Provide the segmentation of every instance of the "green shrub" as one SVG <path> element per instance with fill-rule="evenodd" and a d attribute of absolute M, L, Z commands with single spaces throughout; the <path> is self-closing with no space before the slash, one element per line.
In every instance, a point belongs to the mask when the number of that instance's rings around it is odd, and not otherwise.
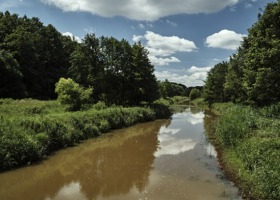
<path fill-rule="evenodd" d="M 107 108 L 106 104 L 105 103 L 105 102 L 100 101 L 98 102 L 95 104 L 94 104 L 92 108 L 96 110 L 102 110 Z"/>
<path fill-rule="evenodd" d="M 43 157 L 43 153 L 44 149 L 34 137 L 23 130 L 19 130 L 16 128 L 9 128 L 8 133 L 8 134 L 1 130 L 0 137 L 0 171 L 16 167 L 16 166 L 25 165 L 32 162 L 40 159 Z"/>
<path fill-rule="evenodd" d="M 198 88 L 193 88 L 190 93 L 189 98 L 191 100 L 197 99 L 197 98 L 201 97 L 201 94 L 200 90 L 196 89 Z"/>
<path fill-rule="evenodd" d="M 169 118 L 172 114 L 169 108 L 170 107 L 163 103 L 154 103 L 149 106 L 154 110 L 155 114 L 155 117 L 158 118 Z"/>
<path fill-rule="evenodd" d="M 81 109 L 82 105 L 88 103 L 90 100 L 90 95 L 91 97 L 93 91 L 92 88 L 86 89 L 80 86 L 71 79 L 60 78 L 59 82 L 56 85 L 55 91 L 58 95 L 58 100 L 61 104 L 66 105 L 68 106 L 68 110 L 73 111 L 75 111 Z"/>
<path fill-rule="evenodd" d="M 260 113 L 263 115 L 261 116 L 273 118 L 278 118 L 279 120 L 280 116 L 280 101 L 279 103 L 268 106 L 261 109 L 260 108 Z"/>
<path fill-rule="evenodd" d="M 240 144 L 237 150 L 238 155 L 244 164 L 248 173 L 252 176 L 251 189 L 251 195 L 259 198 L 260 199 L 277 199 L 280 195 L 280 185 L 279 187 L 280 179 L 280 142 L 279 138 L 277 139 L 273 138 L 264 140 L 260 138 L 252 138 L 245 141 Z"/>
<path fill-rule="evenodd" d="M 240 141 L 244 138 L 247 138 L 251 131 L 256 128 L 256 120 L 257 122 L 256 112 L 252 109 L 247 107 L 237 106 L 233 106 L 233 107 L 229 109 L 221 116 L 219 118 L 216 125 L 216 134 L 218 135 L 218 139 L 222 145 L 229 147 L 233 147 L 234 146 Z"/>

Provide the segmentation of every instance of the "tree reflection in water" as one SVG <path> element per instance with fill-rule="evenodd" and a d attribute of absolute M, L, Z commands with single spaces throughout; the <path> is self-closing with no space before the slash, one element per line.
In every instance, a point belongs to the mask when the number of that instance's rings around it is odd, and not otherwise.
<path fill-rule="evenodd" d="M 160 127 L 167 123 L 167 120 L 141 124 L 124 129 L 115 131 L 101 137 L 84 143 L 76 147 L 63 150 L 42 163 L 37 165 L 20 169 L 6 173 L 0 174 L 0 199 L 11 199 L 15 200 L 20 199 L 45 199 L 49 200 L 56 199 L 62 199 L 78 197 L 82 199 L 95 199 L 99 196 L 108 197 L 115 195 L 122 195 L 128 193 L 134 187 L 141 193 L 149 183 L 149 176 L 155 157 L 154 155 L 158 147 L 158 134 Z"/>

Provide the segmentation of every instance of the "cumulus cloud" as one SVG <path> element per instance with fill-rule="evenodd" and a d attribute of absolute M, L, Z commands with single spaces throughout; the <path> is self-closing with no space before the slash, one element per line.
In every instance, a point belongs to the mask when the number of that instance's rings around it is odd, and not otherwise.
<path fill-rule="evenodd" d="M 152 64 L 158 66 L 170 65 L 168 64 L 170 63 L 177 63 L 181 62 L 179 59 L 173 56 L 172 55 L 178 52 L 189 52 L 196 51 L 197 48 L 194 42 L 183 38 L 180 38 L 176 36 L 163 36 L 159 34 L 150 31 L 146 31 L 145 35 L 141 36 L 142 35 L 133 35 L 132 41 L 137 42 L 143 39 L 146 44 L 145 46 L 149 53 L 149 60 L 150 58 Z"/>
<path fill-rule="evenodd" d="M 72 37 L 70 38 L 74 39 L 79 43 L 83 42 L 82 41 L 82 39 L 80 37 L 76 36 L 75 36 L 70 32 L 64 32 L 66 33 L 62 33 L 62 35 Z"/>
<path fill-rule="evenodd" d="M 195 86 L 203 86 L 205 81 L 207 77 L 207 73 L 209 72 L 212 67 L 198 67 L 192 66 L 191 68 L 183 70 L 179 72 L 174 73 L 170 71 L 155 71 L 155 75 L 159 81 L 160 80 L 163 81 L 167 79 L 168 80 L 171 82 L 174 82 L 182 84 L 188 86 L 186 87 Z"/>
<path fill-rule="evenodd" d="M 180 63 L 181 61 L 177 58 L 173 56 L 171 57 L 163 57 L 149 56 L 149 59 L 153 65 L 160 66 L 165 66 L 170 64 L 171 63 Z"/>
<path fill-rule="evenodd" d="M 246 35 L 236 33 L 236 32 L 230 30 L 224 29 L 217 33 L 215 33 L 211 35 L 206 38 L 205 44 L 207 47 L 220 48 L 230 50 L 236 50 L 240 43 Z"/>
<path fill-rule="evenodd" d="M 195 66 L 192 66 L 191 68 L 187 70 L 188 72 L 192 74 L 199 73 L 208 73 L 206 72 L 210 71 L 211 67 L 204 67 L 200 68 Z"/>
<path fill-rule="evenodd" d="M 233 6 L 237 4 L 240 0 L 213 0 L 209 1 L 201 0 L 172 0 L 174 1 L 166 0 L 151 0 L 143 2 L 144 1 L 130 0 L 120 0 L 122 1 L 109 0 L 103 1 L 97 0 L 41 0 L 44 4 L 55 6 L 65 11 L 70 11 L 74 12 L 78 11 L 89 12 L 93 14 L 105 17 L 123 16 L 124 17 L 135 20 L 148 20 L 152 21 L 157 20 L 163 17 L 178 14 L 186 14 L 207 13 L 211 13 L 219 11 L 229 6 Z"/>
<path fill-rule="evenodd" d="M 194 42 L 183 38 L 180 38 L 176 36 L 172 36 L 168 37 L 169 36 L 163 36 L 150 31 L 147 31 L 145 35 L 145 37 L 147 41 L 147 47 L 151 48 L 149 49 L 159 50 L 163 50 L 168 54 L 166 55 L 170 55 L 176 52 L 191 52 L 197 49 L 197 48 Z M 157 51 L 155 52 L 159 53 L 161 52 Z"/>

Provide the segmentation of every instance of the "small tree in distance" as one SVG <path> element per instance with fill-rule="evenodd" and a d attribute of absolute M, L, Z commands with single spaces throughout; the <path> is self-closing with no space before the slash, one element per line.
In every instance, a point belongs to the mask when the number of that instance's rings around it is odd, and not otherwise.
<path fill-rule="evenodd" d="M 201 97 L 201 93 L 200 90 L 199 90 L 195 88 L 191 90 L 189 97 L 190 100 L 193 100 L 197 98 Z"/>
<path fill-rule="evenodd" d="M 93 92 L 93 88 L 86 89 L 75 82 L 70 78 L 66 79 L 64 78 L 60 78 L 60 80 L 56 84 L 55 91 L 58 95 L 58 100 L 62 105 L 66 105 L 68 110 L 72 111 L 76 111 L 81 109 L 82 105 L 87 103 L 90 102 L 90 98 Z"/>

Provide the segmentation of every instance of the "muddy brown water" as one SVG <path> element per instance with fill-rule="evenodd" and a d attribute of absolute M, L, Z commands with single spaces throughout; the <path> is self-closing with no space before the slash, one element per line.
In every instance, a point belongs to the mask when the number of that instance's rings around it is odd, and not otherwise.
<path fill-rule="evenodd" d="M 207 140 L 205 133 L 211 129 L 213 117 L 203 111 L 196 108 L 188 108 L 183 112 L 174 114 L 170 120 L 161 120 L 140 124 L 124 129 L 114 131 L 95 139 L 89 140 L 77 146 L 59 151 L 49 158 L 38 164 L 3 173 L 0 174 L 0 200 L 6 200 L 187 200 L 222 200 L 226 199 L 237 200 L 241 199 L 236 188 L 222 176 L 217 166 L 216 153 L 213 147 Z"/>

